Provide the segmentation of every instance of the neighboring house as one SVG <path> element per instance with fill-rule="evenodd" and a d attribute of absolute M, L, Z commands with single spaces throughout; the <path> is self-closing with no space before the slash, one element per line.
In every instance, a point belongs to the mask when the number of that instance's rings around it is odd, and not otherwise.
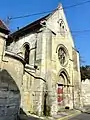
<path fill-rule="evenodd" d="M 5 62 L 5 65 L 2 65 L 2 69 L 3 68 L 7 67 L 8 72 L 10 73 L 13 78 L 14 76 L 14 80 L 20 92 L 19 93 L 21 97 L 21 106 L 20 106 L 26 114 L 32 113 L 40 115 L 52 115 L 56 114 L 63 109 L 67 107 L 71 109 L 76 108 L 80 108 L 81 104 L 80 97 L 81 88 L 80 87 L 81 81 L 80 76 L 79 55 L 74 46 L 74 42 L 71 35 L 65 16 L 63 10 L 62 6 L 60 5 L 56 10 L 44 17 L 28 25 L 9 35 L 9 36 L 6 43 L 6 51 L 9 51 L 4 53 L 4 59 L 6 59 L 1 62 Z M 10 61 L 11 62 L 6 62 L 6 61 Z M 10 64 L 10 66 L 8 65 L 6 64 Z M 6 55 L 7 58 L 5 58 Z"/>

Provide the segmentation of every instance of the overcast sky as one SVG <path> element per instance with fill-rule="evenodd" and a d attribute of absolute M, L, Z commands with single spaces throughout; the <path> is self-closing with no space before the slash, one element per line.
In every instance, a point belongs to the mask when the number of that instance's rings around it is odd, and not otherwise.
<path fill-rule="evenodd" d="M 51 11 L 57 7 L 60 2 L 62 3 L 63 7 L 70 6 L 86 1 L 88 1 L 87 3 L 72 7 L 68 7 L 68 9 L 64 9 L 65 14 L 71 31 L 72 31 L 72 35 L 77 49 L 80 53 L 81 59 L 84 62 L 81 62 L 81 64 L 86 65 L 90 65 L 90 39 L 89 41 L 90 37 L 90 4 L 89 0 L 1 0 L 0 3 L 0 18 L 5 21 L 7 21 L 7 17 L 17 17 L 26 15 L 31 14 L 38 13 L 42 12 Z M 10 30 L 13 31 L 17 30 L 17 26 L 18 27 L 22 28 L 21 27 L 25 26 L 33 21 L 34 21 L 39 18 L 47 14 L 38 14 L 40 15 L 36 15 L 25 18 L 18 19 L 14 19 L 10 20 L 8 25 L 9 25 Z M 77 32 L 74 32 L 75 31 Z"/>

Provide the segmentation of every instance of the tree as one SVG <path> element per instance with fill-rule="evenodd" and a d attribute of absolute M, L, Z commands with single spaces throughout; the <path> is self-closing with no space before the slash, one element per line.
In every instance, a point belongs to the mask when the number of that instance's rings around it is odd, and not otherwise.
<path fill-rule="evenodd" d="M 81 76 L 81 80 L 90 79 L 90 66 L 88 65 L 84 66 L 81 66 L 80 68 Z"/>

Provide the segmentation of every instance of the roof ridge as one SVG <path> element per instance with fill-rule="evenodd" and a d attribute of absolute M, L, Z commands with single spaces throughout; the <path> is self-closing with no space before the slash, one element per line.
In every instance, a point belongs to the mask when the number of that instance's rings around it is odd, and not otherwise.
<path fill-rule="evenodd" d="M 0 19 L 0 28 L 5 30 L 9 31 L 9 29 L 4 22 Z"/>

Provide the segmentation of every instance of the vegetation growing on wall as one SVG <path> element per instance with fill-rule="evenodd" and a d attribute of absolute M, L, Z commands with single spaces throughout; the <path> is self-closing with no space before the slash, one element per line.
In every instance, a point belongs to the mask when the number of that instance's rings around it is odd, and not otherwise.
<path fill-rule="evenodd" d="M 90 65 L 85 65 L 87 66 L 81 66 L 80 68 L 81 76 L 81 80 L 90 79 Z"/>

